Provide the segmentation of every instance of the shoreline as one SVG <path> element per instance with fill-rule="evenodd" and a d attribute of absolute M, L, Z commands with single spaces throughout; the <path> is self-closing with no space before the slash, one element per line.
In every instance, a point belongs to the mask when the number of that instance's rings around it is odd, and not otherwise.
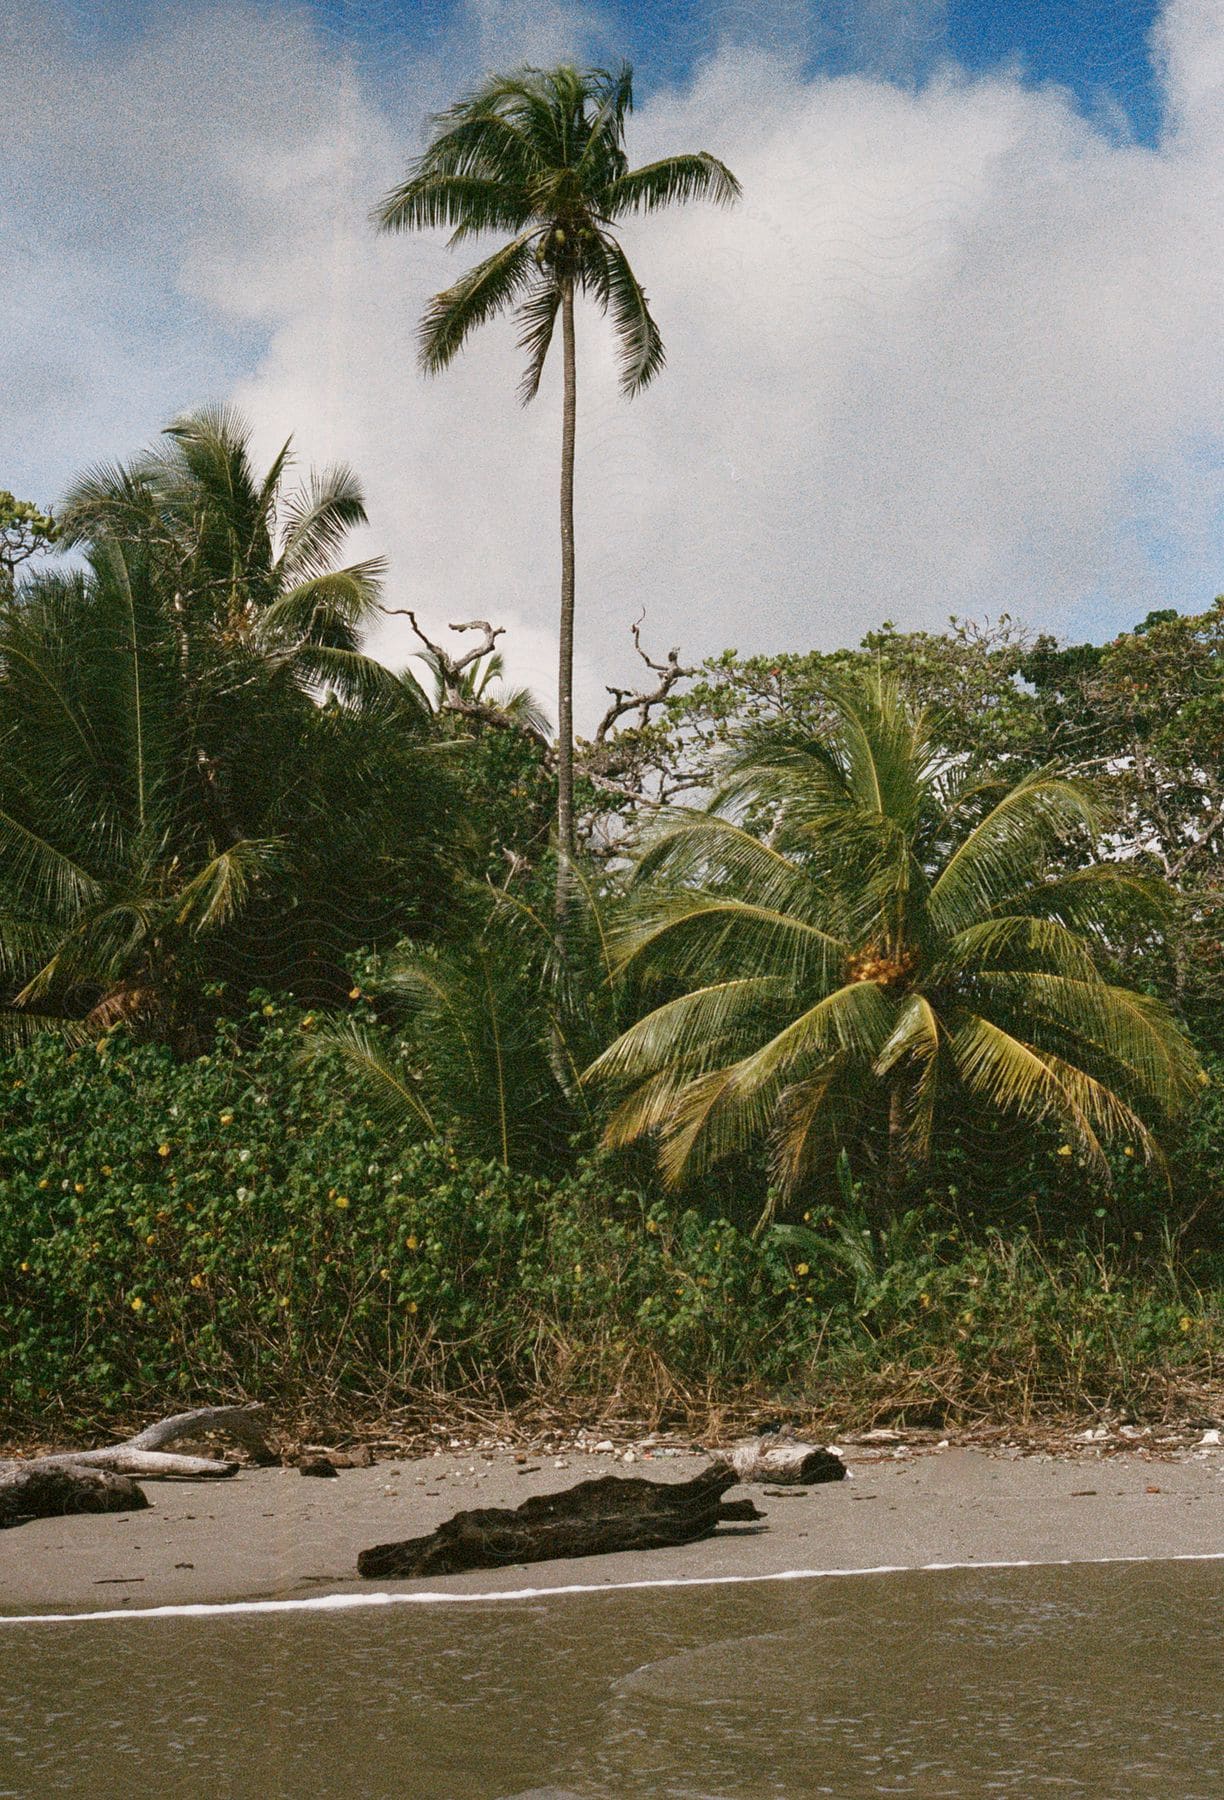
<path fill-rule="evenodd" d="M 1206 1558 L 1224 1553 L 1224 1447 L 1162 1451 L 1080 1438 L 1062 1454 L 897 1442 L 845 1446 L 849 1480 L 800 1489 L 746 1488 L 767 1517 L 759 1526 L 723 1526 L 711 1537 L 680 1548 L 537 1563 L 416 1581 L 361 1581 L 354 1570 L 359 1549 L 430 1531 L 458 1509 L 509 1505 L 604 1473 L 687 1479 L 701 1466 L 705 1455 L 666 1444 L 637 1451 L 524 1452 L 456 1447 L 343 1470 L 333 1479 L 304 1478 L 295 1467 L 247 1467 L 223 1482 L 147 1482 L 148 1511 L 37 1520 L 0 1532 L 0 1620 L 37 1615 L 141 1612 L 154 1608 L 320 1599 L 326 1596 L 491 1598 L 516 1593 L 827 1575 L 948 1566 Z"/>

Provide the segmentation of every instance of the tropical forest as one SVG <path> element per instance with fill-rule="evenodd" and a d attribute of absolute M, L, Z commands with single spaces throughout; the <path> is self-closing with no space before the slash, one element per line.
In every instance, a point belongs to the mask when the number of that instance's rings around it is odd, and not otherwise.
<path fill-rule="evenodd" d="M 475 333 L 511 332 L 522 351 L 522 401 L 558 395 L 557 487 L 522 501 L 555 519 L 556 692 L 513 686 L 513 639 L 495 616 L 438 627 L 402 603 L 410 575 L 352 547 L 371 528 L 359 469 L 300 462 L 290 436 L 269 462 L 240 411 L 206 397 L 120 461 L 86 467 L 63 495 L 0 498 L 0 1419 L 11 1440 L 78 1439 L 181 1408 L 259 1399 L 306 1432 L 347 1424 L 541 1414 L 659 1424 L 782 1414 L 822 1426 L 976 1428 L 1197 1415 L 1224 1355 L 1224 948 L 1224 599 L 1151 611 L 1110 642 L 1070 642 L 1007 615 L 912 631 L 880 618 L 858 645 L 693 658 L 656 639 L 635 595 L 586 591 L 574 483 L 583 459 L 580 347 L 613 345 L 624 406 L 667 374 L 664 335 L 622 239 L 639 214 L 741 204 L 740 181 L 712 152 L 685 149 L 634 167 L 625 150 L 631 73 L 562 67 L 493 76 L 434 119 L 427 144 L 370 219 L 409 258 L 419 233 L 449 232 L 455 275 L 418 321 L 419 376 L 441 384 Z M 594 605 L 619 607 L 637 685 L 609 685 L 602 717 L 575 716 L 574 646 Z M 402 668 L 374 659 L 370 638 L 390 613 L 408 617 L 419 650 Z"/>

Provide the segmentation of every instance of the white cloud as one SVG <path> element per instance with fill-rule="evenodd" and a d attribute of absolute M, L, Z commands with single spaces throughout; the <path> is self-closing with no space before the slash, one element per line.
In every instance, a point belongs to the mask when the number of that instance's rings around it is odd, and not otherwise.
<path fill-rule="evenodd" d="M 850 642 L 885 615 L 913 625 L 1007 608 L 1042 626 L 1113 630 L 1154 604 L 1203 604 L 1219 585 L 1224 553 L 1217 272 L 1224 260 L 1224 22 L 1213 0 L 1172 0 L 1158 32 L 1173 121 L 1159 150 L 1132 145 L 1079 116 L 1063 94 L 948 70 L 918 89 L 880 77 L 806 78 L 795 58 L 724 48 L 683 91 L 659 92 L 634 115 L 631 154 L 706 147 L 725 157 L 744 183 L 744 204 L 728 214 L 696 207 L 633 226 L 625 236 L 669 343 L 670 366 L 642 400 L 618 399 L 609 330 L 593 313 L 580 320 L 580 679 L 589 716 L 605 680 L 626 669 L 627 625 L 645 603 L 648 639 L 693 653 Z M 374 542 L 393 556 L 395 604 L 418 604 L 431 623 L 485 614 L 509 625 L 513 670 L 551 694 L 556 576 L 557 371 L 525 413 L 513 398 L 520 362 L 510 321 L 491 325 L 449 375 L 428 383 L 415 374 L 413 332 L 423 301 L 462 266 L 433 241 L 375 238 L 365 215 L 418 147 L 421 117 L 491 63 L 583 52 L 605 32 L 597 14 L 472 0 L 469 31 L 396 71 L 397 108 L 297 13 L 213 6 L 166 13 L 156 34 L 86 65 L 50 32 L 19 109 L 17 192 L 0 197 L 9 243 L 18 218 L 17 384 L 34 497 L 43 498 L 82 462 L 133 446 L 177 407 L 231 390 L 254 418 L 265 450 L 292 429 L 304 457 L 351 459 L 370 493 Z M 872 3 L 889 72 L 941 28 L 942 6 Z M 394 625 L 382 640 L 389 655 L 411 648 Z"/>

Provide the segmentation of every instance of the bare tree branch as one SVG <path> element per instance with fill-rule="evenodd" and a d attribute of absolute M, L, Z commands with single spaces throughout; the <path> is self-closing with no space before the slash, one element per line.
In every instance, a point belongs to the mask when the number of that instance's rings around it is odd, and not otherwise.
<path fill-rule="evenodd" d="M 429 637 L 420 625 L 413 609 L 380 606 L 379 610 L 387 616 L 406 616 L 416 636 L 432 657 L 442 683 L 442 709 L 501 730 L 510 731 L 527 738 L 541 749 L 550 763 L 555 752 L 546 735 L 528 720 L 512 715 L 494 704 L 478 698 L 467 689 L 463 679 L 465 672 L 495 650 L 497 639 L 506 632 L 504 627 L 493 627 L 489 621 L 479 620 L 451 623 L 448 628 L 455 632 L 481 631 L 483 637 L 474 648 L 457 658 Z"/>
<path fill-rule="evenodd" d="M 660 678 L 652 691 L 621 689 L 610 685 L 605 689 L 612 697 L 612 702 L 601 719 L 592 741 L 596 745 L 604 745 L 611 731 L 626 714 L 637 712 L 637 725 L 645 726 L 654 707 L 662 704 L 679 681 L 693 677 L 698 671 L 680 664 L 678 647 L 674 647 L 668 652 L 666 661 L 661 663 L 653 659 L 642 647 L 640 630 L 646 616 L 644 608 L 631 628 L 635 649 L 649 670 Z"/>

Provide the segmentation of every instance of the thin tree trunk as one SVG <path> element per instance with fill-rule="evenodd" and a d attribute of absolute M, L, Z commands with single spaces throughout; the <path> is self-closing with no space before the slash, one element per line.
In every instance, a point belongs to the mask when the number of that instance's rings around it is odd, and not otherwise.
<path fill-rule="evenodd" d="M 575 846 L 573 783 L 573 656 L 575 588 L 574 477 L 576 421 L 576 364 L 574 322 L 573 282 L 567 279 L 562 292 L 564 379 L 560 523 L 561 529 L 561 598 L 558 690 L 557 915 L 561 920 L 567 908 L 572 880 L 570 865 Z"/>
<path fill-rule="evenodd" d="M 905 1138 L 905 1117 L 904 1096 L 901 1077 L 894 1075 L 889 1094 L 887 1185 L 887 1198 L 890 1212 L 895 1214 L 898 1209 L 907 1174 L 907 1150 Z"/>

